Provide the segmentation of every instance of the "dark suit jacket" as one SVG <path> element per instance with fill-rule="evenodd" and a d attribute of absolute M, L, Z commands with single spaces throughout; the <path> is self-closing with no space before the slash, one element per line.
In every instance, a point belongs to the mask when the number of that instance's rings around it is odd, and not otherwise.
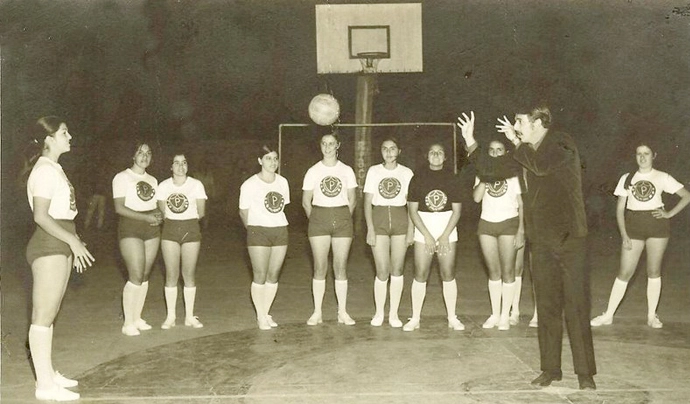
<path fill-rule="evenodd" d="M 583 237 L 587 235 L 587 228 L 581 181 L 581 165 L 578 150 L 572 138 L 566 133 L 549 130 L 536 151 L 530 144 L 522 144 L 515 150 L 513 157 L 523 166 L 526 185 L 523 195 L 523 200 L 525 211 L 525 228 L 528 239 L 533 242 L 560 245 L 571 237 Z"/>

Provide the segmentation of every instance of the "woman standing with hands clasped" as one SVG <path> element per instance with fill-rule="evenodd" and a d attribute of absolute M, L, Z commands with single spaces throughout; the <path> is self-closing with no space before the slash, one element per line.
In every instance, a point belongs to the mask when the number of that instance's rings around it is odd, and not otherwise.
<path fill-rule="evenodd" d="M 279 277 L 288 246 L 288 223 L 284 210 L 285 205 L 290 203 L 289 185 L 284 177 L 276 173 L 279 165 L 279 155 L 274 149 L 264 145 L 259 151 L 257 160 L 261 168 L 259 172 L 248 179 L 240 186 L 239 213 L 247 232 L 247 246 L 253 270 L 253 280 L 250 291 L 251 297 L 256 310 L 258 327 L 262 330 L 269 330 L 277 325 L 268 313 L 277 293 Z"/>
<path fill-rule="evenodd" d="M 661 292 L 661 267 L 663 258 L 670 236 L 670 218 L 676 215 L 690 203 L 690 193 L 683 185 L 668 174 L 653 168 L 653 161 L 657 155 L 647 143 L 640 143 L 636 149 L 637 170 L 624 175 L 620 178 L 614 193 L 618 198 L 616 217 L 622 240 L 620 267 L 612 288 L 607 309 L 603 314 L 592 319 L 590 324 L 595 327 L 612 324 L 614 314 L 625 294 L 628 284 L 636 269 L 643 250 L 647 250 L 647 299 L 648 303 L 647 324 L 653 328 L 662 328 L 663 324 L 659 319 L 656 312 Z M 678 195 L 681 199 L 673 208 L 667 211 L 664 207 L 662 196 L 664 192 Z"/>
<path fill-rule="evenodd" d="M 407 195 L 410 181 L 413 176 L 413 171 L 397 162 L 401 151 L 396 140 L 389 137 L 381 143 L 383 163 L 371 166 L 367 173 L 364 188 L 364 215 L 367 225 L 367 235 L 366 242 L 371 246 L 376 268 L 374 287 L 375 314 L 371 321 L 371 326 L 381 326 L 384 320 L 384 310 L 389 276 L 390 278 L 390 293 L 389 324 L 396 329 L 403 326 L 397 315 L 403 288 L 403 271 L 407 246 L 413 244 L 414 227 L 407 212 Z"/>
<path fill-rule="evenodd" d="M 161 248 L 166 269 L 166 277 L 164 293 L 167 311 L 167 318 L 160 327 L 165 330 L 175 327 L 179 276 L 181 270 L 184 284 L 183 295 L 185 306 L 185 326 L 200 328 L 204 326 L 194 314 L 194 307 L 197 290 L 195 280 L 196 266 L 199 254 L 201 241 L 201 233 L 199 219 L 205 215 L 205 202 L 207 198 L 203 184 L 198 180 L 188 176 L 188 161 L 183 153 L 174 154 L 171 168 L 172 177 L 165 180 L 159 185 L 157 196 L 159 209 L 164 213 Z"/>
<path fill-rule="evenodd" d="M 454 330 L 464 330 L 464 326 L 456 316 L 457 288 L 455 277 L 455 260 L 457 240 L 458 240 L 456 226 L 461 216 L 461 202 L 458 181 L 452 172 L 443 168 L 446 157 L 444 147 L 438 143 L 431 143 L 427 153 L 428 167 L 417 170 L 411 181 L 408 199 L 409 215 L 415 227 L 414 238 L 415 276 L 411 287 L 412 317 L 403 327 L 403 331 L 412 331 L 420 328 L 420 317 L 426 293 L 426 285 L 433 257 L 437 255 L 443 286 L 443 295 L 447 310 L 448 326 Z"/>
<path fill-rule="evenodd" d="M 29 330 L 29 344 L 36 377 L 35 397 L 40 400 L 70 401 L 80 399 L 80 394 L 65 389 L 78 386 L 78 382 L 64 377 L 53 369 L 52 358 L 53 323 L 59 311 L 73 266 L 79 273 L 84 271 L 93 263 L 94 258 L 77 235 L 74 221 L 77 211 L 74 189 L 57 160 L 62 154 L 70 151 L 70 142 L 72 138 L 64 121 L 54 115 L 38 119 L 30 141 L 31 152 L 28 158 L 27 167 L 31 167 L 27 182 L 27 195 L 36 228 L 27 246 L 26 257 L 31 267 L 33 279 L 31 324 Z"/>
<path fill-rule="evenodd" d="M 325 281 L 328 269 L 328 258 L 331 248 L 333 253 L 333 267 L 335 282 L 335 290 L 338 307 L 338 323 L 354 326 L 355 322 L 346 311 L 348 285 L 347 274 L 347 263 L 353 236 L 353 227 L 352 214 L 356 205 L 356 178 L 352 168 L 338 160 L 338 150 L 341 145 L 336 132 L 322 135 L 320 139 L 320 147 L 323 158 L 306 172 L 302 187 L 303 193 L 302 204 L 309 222 L 308 227 L 308 235 L 314 262 L 314 270 L 312 285 L 314 311 L 306 325 L 316 325 L 322 322 L 322 303 L 325 292 Z"/>
<path fill-rule="evenodd" d="M 119 247 L 128 273 L 128 279 L 122 292 L 122 302 L 124 317 L 122 333 L 128 336 L 139 336 L 141 331 L 150 330 L 151 326 L 141 318 L 147 294 L 149 277 L 160 246 L 160 225 L 162 221 L 162 213 L 157 209 L 155 196 L 158 183 L 157 179 L 146 172 L 152 161 L 152 151 L 148 143 L 137 143 L 132 159 L 133 163 L 131 167 L 117 174 L 112 180 L 114 208 L 119 217 L 118 228 Z"/>

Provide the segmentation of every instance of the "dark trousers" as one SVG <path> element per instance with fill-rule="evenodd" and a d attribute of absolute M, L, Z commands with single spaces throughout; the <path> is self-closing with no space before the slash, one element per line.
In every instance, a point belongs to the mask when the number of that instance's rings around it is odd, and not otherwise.
<path fill-rule="evenodd" d="M 560 370 L 563 332 L 563 315 L 564 315 L 572 352 L 575 373 L 579 375 L 596 375 L 596 368 L 590 324 L 590 294 L 586 239 L 581 238 L 570 238 L 560 245 L 533 242 L 530 244 L 532 255 L 532 267 L 539 320 L 538 335 L 542 371 Z"/>

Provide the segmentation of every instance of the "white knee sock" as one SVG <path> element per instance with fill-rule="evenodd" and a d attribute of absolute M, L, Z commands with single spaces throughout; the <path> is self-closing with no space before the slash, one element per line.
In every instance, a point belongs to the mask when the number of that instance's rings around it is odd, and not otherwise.
<path fill-rule="evenodd" d="M 522 283 L 522 277 L 520 276 L 516 276 L 515 279 L 515 284 L 513 297 L 512 306 L 511 304 L 513 314 L 514 313 L 518 313 L 520 312 L 519 308 L 520 304 L 521 293 Z"/>
<path fill-rule="evenodd" d="M 122 301 L 124 320 L 125 326 L 129 326 L 134 325 L 137 319 L 137 310 L 139 299 L 139 292 L 141 287 L 129 281 L 128 281 L 123 288 Z"/>
<path fill-rule="evenodd" d="M 624 296 L 628 285 L 628 282 L 616 278 L 612 287 L 607 309 L 605 314 L 610 317 L 614 317 L 613 316 Z"/>
<path fill-rule="evenodd" d="M 141 319 L 141 317 L 145 303 L 146 298 L 148 290 L 149 282 L 145 280 L 141 285 L 138 290 L 137 302 L 134 321 L 136 322 Z"/>
<path fill-rule="evenodd" d="M 501 297 L 502 301 L 501 318 L 504 322 L 507 321 L 510 315 L 510 308 L 512 304 L 515 291 L 516 282 L 511 283 L 502 283 L 502 288 Z"/>
<path fill-rule="evenodd" d="M 403 289 L 404 279 L 404 275 L 399 276 L 390 276 L 390 298 L 389 317 L 392 313 L 395 317 L 397 317 L 399 306 L 401 299 Z"/>
<path fill-rule="evenodd" d="M 264 318 L 268 312 L 265 309 L 265 285 L 259 284 L 252 282 L 250 290 L 251 298 L 255 308 L 256 312 L 257 318 Z"/>
<path fill-rule="evenodd" d="M 183 294 L 185 306 L 185 318 L 190 318 L 194 317 L 194 309 L 195 299 L 197 288 L 195 287 L 183 287 Z"/>
<path fill-rule="evenodd" d="M 176 304 L 178 291 L 178 287 L 164 287 L 164 293 L 167 311 L 167 319 L 176 319 Z"/>
<path fill-rule="evenodd" d="M 323 280 L 312 279 L 312 288 L 314 307 L 314 312 L 322 313 L 322 308 L 323 299 L 325 292 L 325 279 Z"/>
<path fill-rule="evenodd" d="M 384 309 L 386 300 L 387 290 L 387 281 L 383 281 L 376 277 L 375 276 L 374 287 L 375 313 L 375 316 L 380 316 L 381 318 L 384 314 Z"/>
<path fill-rule="evenodd" d="M 442 286 L 444 301 L 446 306 L 448 318 L 456 318 L 457 289 L 457 284 L 454 278 L 453 280 L 449 281 L 443 281 Z"/>
<path fill-rule="evenodd" d="M 347 298 L 348 284 L 348 280 L 335 280 L 335 291 L 339 313 L 346 312 Z"/>
<path fill-rule="evenodd" d="M 420 318 L 426 293 L 426 282 L 419 282 L 414 279 L 411 288 L 412 312 L 412 318 L 416 319 Z"/>
<path fill-rule="evenodd" d="M 278 283 L 271 283 L 267 282 L 263 285 L 265 286 L 264 295 L 264 309 L 266 314 L 268 314 L 276 296 L 278 287 Z"/>
<path fill-rule="evenodd" d="M 655 316 L 660 297 L 661 289 L 661 277 L 656 278 L 648 278 L 647 289 L 648 313 L 648 317 Z"/>
<path fill-rule="evenodd" d="M 53 380 L 54 376 L 54 371 L 52 367 L 52 327 L 47 327 L 31 324 L 29 331 L 29 342 L 31 355 L 34 366 L 37 382 L 36 387 L 43 390 L 52 388 L 55 384 Z"/>
<path fill-rule="evenodd" d="M 502 281 L 500 280 L 495 281 L 489 280 L 488 283 L 488 287 L 492 312 L 492 316 L 500 316 L 501 300 Z"/>

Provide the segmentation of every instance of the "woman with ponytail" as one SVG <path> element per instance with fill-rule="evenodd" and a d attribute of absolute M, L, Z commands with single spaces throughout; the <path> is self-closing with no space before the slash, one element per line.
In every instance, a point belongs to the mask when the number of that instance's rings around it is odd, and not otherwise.
<path fill-rule="evenodd" d="M 57 160 L 62 154 L 70 151 L 70 142 L 72 138 L 64 121 L 54 116 L 39 118 L 32 134 L 31 144 L 32 152 L 28 159 L 27 169 L 31 168 L 27 183 L 27 195 L 36 228 L 27 246 L 26 257 L 31 267 L 33 279 L 31 325 L 29 331 L 29 344 L 36 377 L 35 397 L 39 400 L 71 401 L 79 399 L 81 395 L 66 389 L 78 386 L 78 382 L 65 377 L 53 369 L 52 357 L 53 323 L 59 311 L 73 266 L 80 274 L 93 264 L 94 258 L 77 235 L 74 220 L 77 214 L 75 191 Z"/>

